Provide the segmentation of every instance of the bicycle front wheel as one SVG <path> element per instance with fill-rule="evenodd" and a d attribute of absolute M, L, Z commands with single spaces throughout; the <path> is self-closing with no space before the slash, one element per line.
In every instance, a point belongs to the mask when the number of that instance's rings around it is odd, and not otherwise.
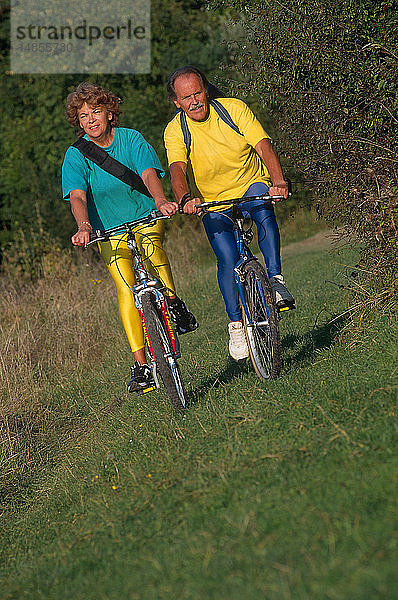
<path fill-rule="evenodd" d="M 142 301 L 142 308 L 149 338 L 152 346 L 157 369 L 174 407 L 178 409 L 185 409 L 187 405 L 185 391 L 180 371 L 168 333 L 162 317 L 156 305 L 154 297 L 151 293 L 143 294 Z"/>
<path fill-rule="evenodd" d="M 279 317 L 269 280 L 265 271 L 261 264 L 255 260 L 248 263 L 242 268 L 244 297 L 247 313 L 241 300 L 243 322 L 251 360 L 256 373 L 260 379 L 275 379 L 280 373 L 282 366 L 282 349 L 280 336 Z"/>

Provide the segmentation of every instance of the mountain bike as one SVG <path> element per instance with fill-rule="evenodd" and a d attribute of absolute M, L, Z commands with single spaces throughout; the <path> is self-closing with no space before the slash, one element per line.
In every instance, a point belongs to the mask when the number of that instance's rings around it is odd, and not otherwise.
<path fill-rule="evenodd" d="M 179 343 L 177 335 L 172 326 L 163 287 L 161 283 L 146 267 L 134 234 L 139 231 L 140 226 L 148 226 L 162 219 L 170 218 L 155 210 L 145 217 L 113 228 L 102 231 L 98 230 L 92 234 L 89 244 L 109 240 L 111 236 L 125 232 L 127 233 L 127 246 L 132 254 L 132 267 L 135 277 L 135 285 L 130 289 L 134 297 L 134 301 L 141 319 L 155 384 L 159 388 L 158 372 L 175 409 L 185 409 L 187 405 L 186 395 L 179 367 L 177 361 L 181 356 Z M 115 260 L 118 246 L 115 246 Z M 130 287 L 126 281 L 126 285 Z"/>
<path fill-rule="evenodd" d="M 272 206 L 272 200 L 282 199 L 282 196 L 250 196 L 219 202 L 207 202 L 197 205 L 197 208 L 207 212 L 208 208 L 226 206 L 226 211 L 232 206 L 230 213 L 224 212 L 222 213 L 232 221 L 234 237 L 239 254 L 239 258 L 234 267 L 234 274 L 239 296 L 239 301 L 242 311 L 242 320 L 251 360 L 255 371 L 258 377 L 263 380 L 274 379 L 279 375 L 283 365 L 282 354 L 282 349 L 279 324 L 281 311 L 289 310 L 289 307 L 277 308 L 269 279 L 265 269 L 248 247 L 254 236 L 253 227 L 253 222 L 247 223 L 238 205 L 251 200 L 263 200 L 266 205 Z"/>

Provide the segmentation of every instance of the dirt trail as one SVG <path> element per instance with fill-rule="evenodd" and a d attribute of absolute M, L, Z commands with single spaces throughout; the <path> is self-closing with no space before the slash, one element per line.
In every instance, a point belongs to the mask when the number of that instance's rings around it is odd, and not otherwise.
<path fill-rule="evenodd" d="M 299 242 L 292 243 L 281 248 L 282 256 L 286 256 L 304 252 L 312 252 L 320 249 L 331 250 L 345 242 L 340 238 L 341 233 L 337 230 L 328 230 L 319 232 L 313 236 Z"/>

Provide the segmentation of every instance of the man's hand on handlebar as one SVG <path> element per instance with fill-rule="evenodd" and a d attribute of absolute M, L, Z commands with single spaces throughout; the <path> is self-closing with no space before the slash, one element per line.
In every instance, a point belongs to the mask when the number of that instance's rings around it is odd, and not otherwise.
<path fill-rule="evenodd" d="M 196 205 L 201 204 L 202 201 L 198 198 L 194 198 L 186 202 L 186 203 L 183 208 L 183 212 L 186 214 L 191 214 L 189 215 L 196 214 L 200 214 L 201 210 L 202 209 L 198 209 Z"/>
<path fill-rule="evenodd" d="M 269 189 L 269 195 L 272 196 L 283 196 L 283 200 L 287 198 L 289 193 L 289 186 L 287 182 L 285 181 L 281 181 L 279 182 L 275 182 Z M 279 198 L 280 199 L 276 199 L 271 203 L 275 204 L 275 202 L 278 202 L 282 200 Z"/>

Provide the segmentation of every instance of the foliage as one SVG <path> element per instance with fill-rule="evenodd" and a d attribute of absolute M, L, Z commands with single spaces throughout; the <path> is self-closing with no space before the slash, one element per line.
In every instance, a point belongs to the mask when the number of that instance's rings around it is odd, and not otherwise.
<path fill-rule="evenodd" d="M 3 272 L 6 277 L 20 284 L 26 283 L 28 281 L 35 281 L 39 278 L 48 275 L 49 273 L 58 274 L 62 271 L 72 269 L 73 264 L 67 250 L 61 249 L 58 243 L 49 233 L 41 228 L 37 230 L 33 228 L 27 230 L 22 229 L 15 229 L 13 233 L 13 239 L 3 246 Z"/>
<path fill-rule="evenodd" d="M 398 105 L 396 92 L 397 70 L 397 19 L 393 0 L 378 2 L 371 0 L 292 0 L 282 3 L 275 0 L 253 0 L 249 3 L 242 0 L 210 0 L 212 9 L 227 6 L 235 10 L 234 19 L 236 35 L 234 58 L 236 68 L 244 75 L 244 81 L 234 87 L 258 94 L 270 113 L 278 129 L 284 133 L 284 148 L 317 198 L 319 209 L 332 225 L 344 225 L 347 234 L 362 243 L 365 268 L 389 280 L 397 263 L 397 180 L 396 165 Z"/>

